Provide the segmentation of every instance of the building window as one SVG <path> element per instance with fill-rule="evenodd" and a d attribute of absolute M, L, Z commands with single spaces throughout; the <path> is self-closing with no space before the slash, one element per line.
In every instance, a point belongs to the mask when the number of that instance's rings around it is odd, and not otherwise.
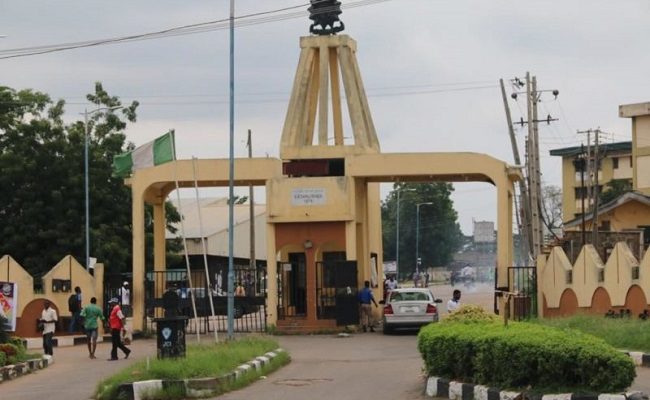
<path fill-rule="evenodd" d="M 633 166 L 633 157 L 631 156 L 628 158 L 629 162 L 629 167 L 632 168 Z"/>
<path fill-rule="evenodd" d="M 570 270 L 566 272 L 566 284 L 572 284 L 572 271 Z"/>
<path fill-rule="evenodd" d="M 638 266 L 636 267 L 632 267 L 631 271 L 632 275 L 632 280 L 638 280 L 639 278 L 639 268 Z"/>
<path fill-rule="evenodd" d="M 619 167 L 619 159 L 618 157 L 614 157 L 613 159 L 612 157 L 613 165 L 613 169 L 618 169 Z"/>
<path fill-rule="evenodd" d="M 604 282 L 604 269 L 600 269 L 598 272 L 598 282 Z"/>

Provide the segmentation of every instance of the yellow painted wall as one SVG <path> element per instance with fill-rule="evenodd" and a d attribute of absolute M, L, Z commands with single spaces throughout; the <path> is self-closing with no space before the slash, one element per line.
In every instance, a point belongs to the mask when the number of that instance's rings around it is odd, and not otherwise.
<path fill-rule="evenodd" d="M 57 306 L 62 316 L 69 316 L 67 299 L 74 291 L 74 287 L 79 286 L 82 292 L 82 306 L 89 304 L 91 297 L 97 297 L 97 290 L 94 277 L 88 273 L 84 267 L 71 256 L 66 256 L 55 266 L 43 276 L 44 297 L 54 302 Z M 71 280 L 71 291 L 67 292 L 52 292 L 52 279 L 58 279 Z"/>
<path fill-rule="evenodd" d="M 546 259 L 538 263 L 540 270 L 540 284 L 549 309 L 556 309 L 561 306 L 560 301 L 563 292 L 567 289 L 571 289 L 576 295 L 579 308 L 583 311 L 590 309 L 595 291 L 600 288 L 604 289 L 610 298 L 612 307 L 625 307 L 629 289 L 635 286 L 640 287 L 646 298 L 650 300 L 650 251 L 646 251 L 641 263 L 636 259 L 627 245 L 619 241 L 604 264 L 591 244 L 583 248 L 574 265 L 572 265 L 560 247 L 554 247 Z M 566 271 L 572 271 L 573 278 L 572 283 L 566 283 Z M 638 266 L 639 274 L 638 278 L 633 279 L 633 272 Z M 603 279 L 599 279 L 600 270 L 604 272 Z"/>
<path fill-rule="evenodd" d="M 25 269 L 11 257 L 8 255 L 4 255 L 0 260 L 0 281 L 5 281 L 17 283 L 18 290 L 17 316 L 21 315 L 24 308 L 34 298 L 33 285 L 33 279 Z"/>
<path fill-rule="evenodd" d="M 349 177 L 305 177 L 307 178 L 279 179 L 270 180 L 267 185 L 267 223 L 292 222 L 339 221 L 350 221 L 354 219 L 356 213 L 353 194 L 354 190 L 354 180 Z M 325 196 L 311 204 L 303 204 L 302 200 L 294 199 L 294 195 L 304 195 L 311 191 L 315 195 Z"/>

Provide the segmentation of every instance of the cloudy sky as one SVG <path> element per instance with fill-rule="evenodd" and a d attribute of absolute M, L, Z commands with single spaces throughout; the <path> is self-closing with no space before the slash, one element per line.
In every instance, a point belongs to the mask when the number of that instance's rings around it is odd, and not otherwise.
<path fill-rule="evenodd" d="M 527 70 L 538 77 L 538 89 L 559 90 L 559 98 L 544 94 L 538 113 L 561 119 L 549 126 L 539 127 L 543 181 L 548 184 L 560 185 L 560 160 L 548 155 L 549 149 L 578 145 L 585 139 L 575 131 L 599 127 L 610 134 L 605 141 L 630 140 L 630 122 L 617 116 L 619 104 L 650 101 L 650 52 L 648 48 L 650 4 L 647 0 L 538 1 L 376 0 L 343 0 L 346 32 L 358 41 L 357 55 L 383 152 L 424 152 L 457 151 L 482 152 L 513 163 L 498 80 L 524 76 Z M 201 1 L 142 0 L 137 1 L 39 0 L 1 0 L 0 9 L 0 53 L 0 84 L 18 89 L 33 88 L 67 100 L 67 118 L 74 121 L 88 105 L 83 102 L 97 80 L 126 102 L 136 99 L 141 103 L 138 122 L 127 130 L 128 139 L 139 146 L 173 127 L 177 132 L 178 158 L 220 158 L 228 156 L 228 33 L 227 24 L 203 33 L 92 47 L 19 58 L 5 58 L 13 49 L 127 36 L 229 18 L 229 0 Z M 246 156 L 245 139 L 247 128 L 254 132 L 254 156 L 279 156 L 278 144 L 299 54 L 299 36 L 309 34 L 307 14 L 292 18 L 293 13 L 307 9 L 307 0 L 236 0 L 236 16 L 286 9 L 265 15 L 267 23 L 251 17 L 235 31 L 236 53 L 236 156 Z M 495 220 L 496 191 L 488 184 L 457 184 L 454 199 L 464 233 L 471 233 L 472 220 Z M 516 121 L 525 109 L 524 99 L 509 102 Z M 519 128 L 516 133 L 521 146 L 526 133 Z M 388 183 L 382 189 L 384 196 L 391 187 Z"/>

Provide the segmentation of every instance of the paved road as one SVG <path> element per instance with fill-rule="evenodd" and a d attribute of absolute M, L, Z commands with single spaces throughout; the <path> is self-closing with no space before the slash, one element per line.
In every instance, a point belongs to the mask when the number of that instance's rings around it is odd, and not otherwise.
<path fill-rule="evenodd" d="M 424 399 L 423 388 L 422 362 L 416 347 L 416 334 L 402 334 L 385 336 L 380 333 L 365 333 L 343 338 L 332 336 L 286 336 L 278 338 L 282 347 L 288 350 L 292 358 L 292 362 L 282 369 L 246 388 L 221 396 L 217 399 L 230 400 L 258 399 L 273 400 L 324 399 L 352 400 L 365 399 Z"/>
<path fill-rule="evenodd" d="M 54 348 L 55 363 L 47 368 L 12 381 L 0 383 L 0 399 L 5 400 L 77 400 L 90 399 L 99 381 L 115 373 L 124 367 L 147 356 L 156 356 L 156 345 L 154 340 L 136 340 L 131 347 L 132 352 L 128 360 L 106 361 L 110 355 L 111 343 L 99 343 L 96 351 L 97 359 L 89 359 L 86 345 L 81 345 L 68 347 Z M 123 356 L 120 351 L 119 356 Z"/>

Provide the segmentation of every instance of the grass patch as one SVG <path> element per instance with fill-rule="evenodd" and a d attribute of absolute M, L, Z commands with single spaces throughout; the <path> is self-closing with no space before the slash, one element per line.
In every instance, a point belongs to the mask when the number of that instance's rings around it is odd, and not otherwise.
<path fill-rule="evenodd" d="M 571 317 L 530 320 L 532 322 L 546 326 L 550 326 L 562 329 L 572 329 L 587 333 L 600 338 L 615 348 L 635 351 L 650 352 L 650 321 L 646 321 L 635 319 L 604 318 L 603 316 L 583 315 L 576 315 Z"/>
<path fill-rule="evenodd" d="M 208 377 L 217 377 L 232 371 L 238 366 L 254 358 L 279 347 L 277 342 L 271 339 L 256 337 L 249 337 L 230 342 L 224 342 L 216 344 L 189 345 L 187 349 L 187 357 L 180 359 L 151 360 L 148 369 L 146 360 L 135 363 L 103 381 L 98 384 L 95 394 L 97 399 L 112 399 L 116 398 L 117 389 L 120 384 L 153 379 L 174 380 Z"/>

